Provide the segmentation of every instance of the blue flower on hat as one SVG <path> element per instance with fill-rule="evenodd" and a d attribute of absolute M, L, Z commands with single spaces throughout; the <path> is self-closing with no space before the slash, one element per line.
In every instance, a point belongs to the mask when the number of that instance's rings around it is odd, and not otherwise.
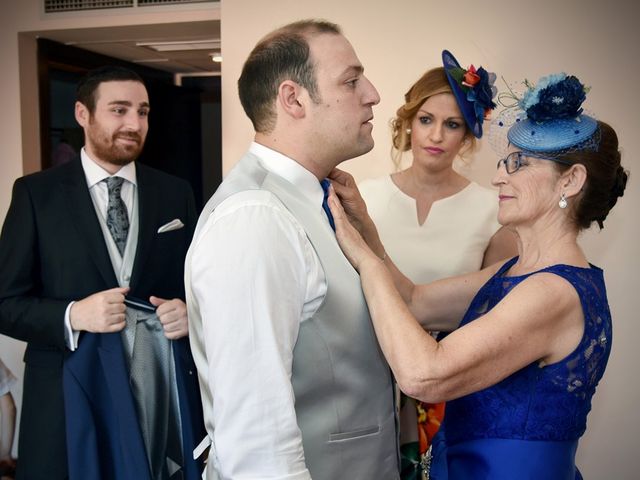
<path fill-rule="evenodd" d="M 535 122 L 541 122 L 559 119 L 574 118 L 581 114 L 583 110 L 581 106 L 586 98 L 586 87 L 574 76 L 569 76 L 562 73 L 547 76 L 540 79 L 535 87 L 526 82 L 529 88 L 525 93 L 520 103 L 522 109 L 526 111 L 527 117 Z"/>
<path fill-rule="evenodd" d="M 478 75 L 479 80 L 476 84 L 467 89 L 466 96 L 468 101 L 472 102 L 476 117 L 481 124 L 489 111 L 496 107 L 496 105 L 493 101 L 497 91 L 496 87 L 494 85 L 496 78 L 496 74 L 492 72 L 487 72 L 482 66 L 474 72 Z"/>
<path fill-rule="evenodd" d="M 473 106 L 474 113 L 478 123 L 482 124 L 489 111 L 497 107 L 493 100 L 497 92 L 497 88 L 493 85 L 496 79 L 495 73 L 488 72 L 482 67 L 476 68 L 472 65 L 466 70 L 460 67 L 450 69 L 448 72 L 453 79 L 457 82 L 458 86 L 464 93 L 467 99 Z"/>
<path fill-rule="evenodd" d="M 484 120 L 488 118 L 489 114 L 496 106 L 493 100 L 497 93 L 497 88 L 493 85 L 497 76 L 481 67 L 477 69 L 471 64 L 467 69 L 462 68 L 453 55 L 447 50 L 443 50 L 442 54 L 443 66 L 452 91 L 466 123 L 473 135 L 477 138 L 482 137 L 482 125 Z"/>
<path fill-rule="evenodd" d="M 526 118 L 516 121 L 509 129 L 507 135 L 509 143 L 527 152 L 542 153 L 548 158 L 556 158 L 570 151 L 597 150 L 599 144 L 598 123 L 594 118 L 584 115 L 582 105 L 589 90 L 576 77 L 560 73 L 541 78 L 535 86 L 527 81 L 523 82 L 528 89 L 520 100 L 511 92 L 513 98 L 518 101 L 516 105 L 524 111 Z"/>

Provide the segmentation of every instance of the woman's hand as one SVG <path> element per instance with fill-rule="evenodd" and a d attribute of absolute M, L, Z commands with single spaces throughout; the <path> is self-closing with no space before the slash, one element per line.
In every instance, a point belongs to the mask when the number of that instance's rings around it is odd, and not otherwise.
<path fill-rule="evenodd" d="M 376 256 L 350 221 L 340 201 L 332 184 L 329 191 L 328 203 L 333 216 L 336 229 L 336 237 L 341 248 L 346 257 L 355 269 L 359 271 L 364 262 L 369 261 L 374 261 L 379 262 L 382 260 Z"/>
<path fill-rule="evenodd" d="M 338 198 L 340 206 L 346 216 L 347 222 L 351 224 L 360 234 L 364 239 L 369 247 L 381 258 L 385 258 L 385 251 L 378 234 L 377 229 L 373 221 L 368 214 L 366 205 L 360 193 L 352 176 L 346 172 L 338 169 L 334 169 L 327 177 L 331 180 L 331 184 Z"/>
<path fill-rule="evenodd" d="M 335 168 L 330 173 L 328 177 L 331 181 L 331 183 L 349 221 L 358 231 L 362 236 L 364 223 L 369 218 L 366 205 L 356 185 L 354 178 L 348 173 L 339 169 Z"/>

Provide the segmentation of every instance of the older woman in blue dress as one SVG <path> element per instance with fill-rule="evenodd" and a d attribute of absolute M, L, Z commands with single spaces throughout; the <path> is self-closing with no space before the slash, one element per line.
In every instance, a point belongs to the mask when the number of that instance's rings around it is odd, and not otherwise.
<path fill-rule="evenodd" d="M 528 479 L 567 480 L 581 477 L 574 464 L 577 444 L 586 427 L 586 418 L 595 389 L 605 370 L 611 347 L 611 321 L 602 271 L 589 263 L 577 242 L 578 233 L 596 221 L 600 227 L 626 186 L 627 172 L 621 167 L 617 136 L 610 126 L 581 113 L 586 90 L 577 78 L 561 74 L 543 78 L 527 91 L 519 103 L 525 113 L 508 131 L 509 151 L 499 162 L 493 183 L 499 190 L 498 222 L 514 230 L 518 238 L 519 256 L 476 272 L 424 285 L 415 285 L 400 273 L 387 255 L 350 175 L 336 170 L 332 175 L 334 190 L 330 199 L 340 245 L 360 276 L 379 342 L 401 388 L 408 395 L 429 402 L 447 401 L 447 414 L 438 439 L 434 442 L 431 479 Z M 424 330 L 456 330 L 438 343 Z"/>

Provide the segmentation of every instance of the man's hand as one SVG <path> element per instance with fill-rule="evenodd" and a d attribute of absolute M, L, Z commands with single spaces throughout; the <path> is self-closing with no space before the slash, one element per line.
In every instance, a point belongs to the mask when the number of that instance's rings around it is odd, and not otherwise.
<path fill-rule="evenodd" d="M 166 300 L 152 295 L 149 300 L 153 305 L 157 307 L 156 313 L 163 327 L 165 335 L 168 339 L 173 340 L 187 336 L 188 332 L 187 309 L 185 303 L 179 299 Z"/>
<path fill-rule="evenodd" d="M 97 333 L 109 333 L 121 331 L 126 326 L 125 315 L 126 307 L 124 303 L 124 298 L 129 289 L 128 287 L 119 287 L 108 290 L 98 292 L 81 300 L 74 302 L 70 309 L 69 316 L 71 326 L 74 331 L 85 331 Z"/>

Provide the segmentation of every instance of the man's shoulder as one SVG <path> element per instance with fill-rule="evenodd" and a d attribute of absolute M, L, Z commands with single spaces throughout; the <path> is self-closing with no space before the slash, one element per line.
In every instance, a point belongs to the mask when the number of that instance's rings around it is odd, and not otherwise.
<path fill-rule="evenodd" d="M 218 219 L 226 216 L 230 214 L 238 214 L 242 212 L 249 214 L 253 211 L 267 209 L 277 215 L 283 214 L 288 218 L 292 218 L 292 216 L 277 196 L 272 192 L 268 190 L 257 188 L 247 188 L 232 193 L 218 203 L 214 211 L 214 218 Z"/>
<path fill-rule="evenodd" d="M 15 186 L 26 186 L 27 189 L 34 192 L 43 191 L 48 191 L 52 190 L 56 191 L 58 186 L 76 177 L 82 171 L 79 159 L 65 164 L 25 175 L 16 179 Z"/>

